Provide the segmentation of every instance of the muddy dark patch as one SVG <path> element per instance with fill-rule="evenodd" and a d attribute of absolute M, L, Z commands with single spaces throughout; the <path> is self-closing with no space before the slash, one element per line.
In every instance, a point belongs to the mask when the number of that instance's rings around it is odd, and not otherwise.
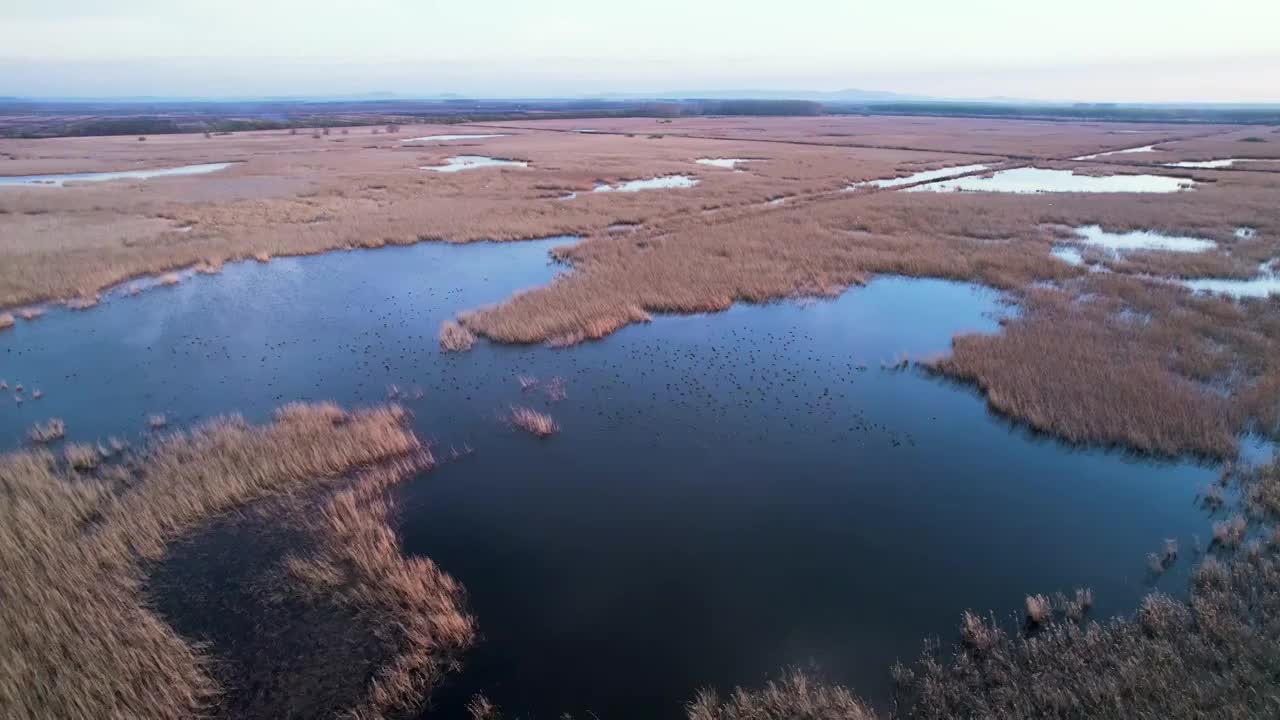
<path fill-rule="evenodd" d="M 303 555 L 317 544 L 315 538 L 301 527 L 303 502 L 296 500 L 263 502 L 249 510 L 222 518 L 173 546 L 165 560 L 150 569 L 147 590 L 157 612 L 187 640 L 202 648 L 210 660 L 209 672 L 224 690 L 219 702 L 210 709 L 210 718 L 311 718 L 332 716 L 360 701 L 379 665 L 391 655 L 376 627 L 364 621 L 359 613 L 334 603 L 306 601 L 291 586 L 283 561 L 291 554 Z"/>

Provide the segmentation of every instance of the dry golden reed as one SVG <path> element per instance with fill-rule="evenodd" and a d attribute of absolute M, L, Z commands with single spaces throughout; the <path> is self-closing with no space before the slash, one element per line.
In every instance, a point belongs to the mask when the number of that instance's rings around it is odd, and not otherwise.
<path fill-rule="evenodd" d="M 429 692 L 446 670 L 458 668 L 458 655 L 474 642 L 475 620 L 463 611 L 463 588 L 427 558 L 405 558 L 390 523 L 391 505 L 386 493 L 388 487 L 435 463 L 425 449 L 409 459 L 362 472 L 350 486 L 333 494 L 315 514 L 309 514 L 305 525 L 319 541 L 317 550 L 308 555 L 286 559 L 287 569 L 313 601 L 344 604 L 371 621 L 388 648 L 389 659 L 371 680 L 363 700 L 346 711 L 349 718 L 374 720 L 411 712 L 420 707 Z"/>
<path fill-rule="evenodd" d="M 348 413 L 332 405 L 287 405 L 270 425 L 255 427 L 236 417 L 220 418 L 186 433 L 163 436 L 130 466 L 102 465 L 87 470 L 87 449 L 74 449 L 66 466 L 46 451 L 14 452 L 0 457 L 0 565 L 5 568 L 5 602 L 0 603 L 0 717 L 84 718 L 190 718 L 218 699 L 201 655 L 155 615 L 143 598 L 141 565 L 161 559 L 168 543 L 216 515 L 269 496 L 324 487 L 363 466 L 421 453 L 421 444 L 404 425 L 404 412 L 395 407 Z M 427 607 L 412 605 L 415 590 L 434 586 L 448 590 L 440 599 L 448 600 L 457 587 L 432 568 L 390 556 L 395 546 L 375 523 L 362 522 L 360 536 L 373 543 L 356 544 L 358 581 L 386 584 L 375 588 L 351 587 L 347 592 L 363 593 L 385 613 L 395 604 L 381 599 L 393 595 L 410 605 L 395 605 L 409 614 Z M 371 688 L 371 707 L 393 706 L 409 685 L 422 690 L 431 657 L 465 639 L 467 623 L 451 615 L 446 602 L 428 606 L 440 612 L 404 622 L 412 630 L 397 661 Z M 431 643 L 413 644 L 429 632 Z M 386 514 L 375 504 L 372 519 Z M 428 624 L 445 617 L 442 627 Z"/>
<path fill-rule="evenodd" d="M 766 302 L 797 296 L 826 297 L 885 273 L 978 282 L 1003 290 L 1025 309 L 1014 329 L 993 339 L 967 336 L 938 370 L 981 386 L 994 409 L 1049 433 L 1081 442 L 1119 444 L 1155 453 L 1229 455 L 1241 430 L 1280 435 L 1280 326 L 1272 303 L 1201 298 L 1144 276 L 1245 278 L 1280 253 L 1280 173 L 1154 168 L 1068 158 L 1154 142 L 1192 155 L 1237 146 L 1257 128 L 923 118 L 816 118 L 684 118 L 662 125 L 663 139 L 646 139 L 654 119 L 600 119 L 587 126 L 615 134 L 573 134 L 564 122 L 508 123 L 507 136 L 468 144 L 466 152 L 531 159 L 532 166 L 429 175 L 416 169 L 462 152 L 459 147 L 419 145 L 383 135 L 360 146 L 275 133 L 241 134 L 214 149 L 201 137 L 173 136 L 132 144 L 109 138 L 0 142 L 0 148 L 19 158 L 13 172 L 90 170 L 161 158 L 194 162 L 250 157 L 254 160 L 195 180 L 0 193 L 8 243 L 0 251 L 0 308 L 55 297 L 92 297 L 102 287 L 139 274 L 170 272 L 199 263 L 439 240 L 510 240 L 564 234 L 585 238 L 557 255 L 574 269 L 548 285 L 463 315 L 441 329 L 441 349 L 466 349 L 478 334 L 500 342 L 566 345 L 596 339 L 661 312 L 718 312 L 737 302 Z M 1026 165 L 1096 174 L 1149 172 L 1196 178 L 1195 190 L 1165 195 L 842 192 L 853 182 L 974 163 L 997 167 Z M 1089 223 L 1115 231 L 1147 229 L 1216 240 L 1219 248 L 1206 253 L 1084 253 L 1106 274 L 1068 265 L 1049 255 L 1055 245 L 1072 242 L 1070 228 Z M 629 193 L 589 193 L 596 183 L 671 174 L 694 174 L 701 182 L 690 189 Z M 697 157 L 754 157 L 742 173 L 696 165 Z M 306 184 L 292 176 L 301 157 L 315 166 Z M 1046 288 L 1061 296 L 1055 304 L 1035 299 Z M 1251 237 L 1236 237 L 1239 225 L 1254 229 Z"/>
<path fill-rule="evenodd" d="M 559 427 L 550 415 L 522 406 L 513 406 L 510 410 L 510 420 L 513 425 L 539 437 L 547 437 L 559 431 Z"/>
<path fill-rule="evenodd" d="M 31 441 L 35 443 L 44 444 L 50 443 L 65 437 L 65 425 L 64 421 L 58 418 L 53 418 L 41 423 L 35 424 L 30 430 L 28 434 Z M 21 387 L 19 384 L 17 392 L 21 392 Z"/>
<path fill-rule="evenodd" d="M 442 352 L 464 352 L 470 350 L 475 342 L 474 334 L 454 321 L 445 321 L 441 326 L 439 333 L 439 344 Z"/>
<path fill-rule="evenodd" d="M 702 690 L 686 709 L 688 720 L 827 720 L 875 720 L 876 714 L 850 691 L 842 687 L 823 683 L 798 670 L 788 670 L 779 680 L 768 681 L 763 688 L 755 690 L 735 689 L 728 697 L 723 699 L 712 690 Z"/>

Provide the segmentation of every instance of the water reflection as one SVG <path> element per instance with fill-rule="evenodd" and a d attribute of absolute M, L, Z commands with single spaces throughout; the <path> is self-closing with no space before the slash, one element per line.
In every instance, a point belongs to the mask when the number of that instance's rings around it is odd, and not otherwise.
<path fill-rule="evenodd" d="M 1141 230 L 1118 233 L 1105 231 L 1098 224 L 1078 227 L 1073 229 L 1079 242 L 1107 249 L 1117 256 L 1131 250 L 1151 250 L 1190 253 L 1204 252 L 1218 247 L 1214 241 L 1186 236 L 1173 236 L 1151 231 Z"/>
<path fill-rule="evenodd" d="M 206 174 L 222 170 L 228 167 L 232 164 L 225 162 L 192 165 L 162 169 L 119 171 L 91 173 L 55 174 L 0 177 L 0 186 L 64 187 L 67 183 L 80 183 L 101 182 L 117 180 L 147 180 L 156 178 Z"/>
<path fill-rule="evenodd" d="M 60 416 L 77 442 L 141 433 L 148 413 L 165 412 L 177 426 L 229 411 L 264 420 L 275 405 L 294 400 L 333 400 L 350 407 L 386 402 L 389 387 L 421 388 L 423 400 L 405 399 L 418 432 L 447 459 L 449 446 L 476 448 L 474 456 L 436 468 L 402 489 L 399 529 L 407 550 L 431 557 L 463 583 L 484 639 L 433 701 L 433 717 L 461 717 L 472 693 L 482 691 L 514 717 L 676 718 L 699 687 L 755 683 L 788 664 L 818 664 L 826 676 L 878 701 L 888 696 L 890 663 L 916 655 L 924 636 L 952 637 L 963 608 L 1016 612 L 1026 593 L 1093 587 L 1099 618 L 1131 610 L 1148 588 L 1142 557 L 1164 540 L 1211 532 L 1191 499 L 1218 471 L 1189 462 L 1153 462 L 1103 450 L 1073 448 L 1017 429 L 989 412 L 981 395 L 898 363 L 945 352 L 957 332 L 996 332 L 1005 307 L 994 290 L 944 281 L 880 278 L 831 300 L 742 305 L 712 315 L 664 316 L 570 350 L 480 343 L 467 355 L 439 354 L 436 333 L 443 319 L 555 280 L 548 253 L 562 238 L 530 243 L 425 244 L 229 266 L 223 271 L 78 313 L 58 311 L 0 334 L 0 377 L 44 389 L 44 398 L 19 407 L 0 399 L 0 439 L 17 446 L 32 422 Z M 513 431 L 495 416 L 517 402 L 550 412 L 564 430 L 545 443 Z M 520 385 L 519 376 L 561 380 L 567 399 Z M 1174 570 L 1159 581 L 1174 592 L 1185 581 Z"/>
<path fill-rule="evenodd" d="M 480 139 L 502 137 L 509 136 L 506 134 L 446 134 L 442 135 L 433 135 L 407 139 L 403 142 L 439 142 L 469 139 Z"/>
<path fill-rule="evenodd" d="M 436 166 L 421 166 L 420 169 L 446 173 L 458 172 L 464 170 L 491 167 L 511 166 L 518 167 L 526 167 L 530 164 L 526 161 L 493 158 L 484 156 L 464 155 L 447 158 L 444 165 Z"/>
<path fill-rule="evenodd" d="M 699 183 L 699 179 L 685 175 L 669 175 L 651 178 L 626 181 L 611 185 L 602 183 L 593 187 L 593 192 L 634 192 L 659 189 L 677 189 L 693 187 Z"/>
<path fill-rule="evenodd" d="M 987 176 L 972 176 L 941 181 L 907 188 L 906 192 L 945 192 L 952 191 L 1030 193 L 1076 192 L 1083 193 L 1171 193 L 1194 187 L 1194 179 L 1154 175 L 1110 175 L 1098 176 L 1077 174 L 1071 171 L 1036 168 L 1017 168 L 999 171 Z"/>
<path fill-rule="evenodd" d="M 863 187 L 887 188 L 946 178 L 964 174 L 986 170 L 988 166 L 981 164 L 966 165 L 919 172 L 903 177 L 880 179 L 858 183 L 848 186 L 845 190 L 853 190 Z"/>

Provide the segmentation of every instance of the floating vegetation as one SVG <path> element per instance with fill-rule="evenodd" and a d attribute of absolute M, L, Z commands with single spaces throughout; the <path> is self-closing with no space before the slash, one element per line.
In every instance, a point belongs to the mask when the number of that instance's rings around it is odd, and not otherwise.
<path fill-rule="evenodd" d="M 47 444 L 65 437 L 65 425 L 64 421 L 58 418 L 52 418 L 43 423 L 38 423 L 32 427 L 28 434 L 32 442 L 40 444 Z"/>
<path fill-rule="evenodd" d="M 551 416 L 523 406 L 513 406 L 510 411 L 510 420 L 515 426 L 539 437 L 547 437 L 558 432 L 559 427 Z"/>

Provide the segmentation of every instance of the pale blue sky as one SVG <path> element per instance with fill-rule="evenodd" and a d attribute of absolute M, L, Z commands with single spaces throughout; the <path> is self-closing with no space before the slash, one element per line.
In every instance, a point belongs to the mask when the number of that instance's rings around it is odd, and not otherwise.
<path fill-rule="evenodd" d="M 856 88 L 963 97 L 1002 95 L 1046 99 L 1162 101 L 1280 101 L 1280 0 L 1072 0 L 1068 2 L 993 0 L 920 0 L 751 2 L 747 0 L 553 0 L 541 2 L 505 0 L 359 0 L 339 3 L 322 0 L 3 0 L 0 4 L 0 95 L 185 95 L 336 94 L 385 91 L 417 96 L 446 92 L 492 97 L 722 89 L 834 90 Z"/>

